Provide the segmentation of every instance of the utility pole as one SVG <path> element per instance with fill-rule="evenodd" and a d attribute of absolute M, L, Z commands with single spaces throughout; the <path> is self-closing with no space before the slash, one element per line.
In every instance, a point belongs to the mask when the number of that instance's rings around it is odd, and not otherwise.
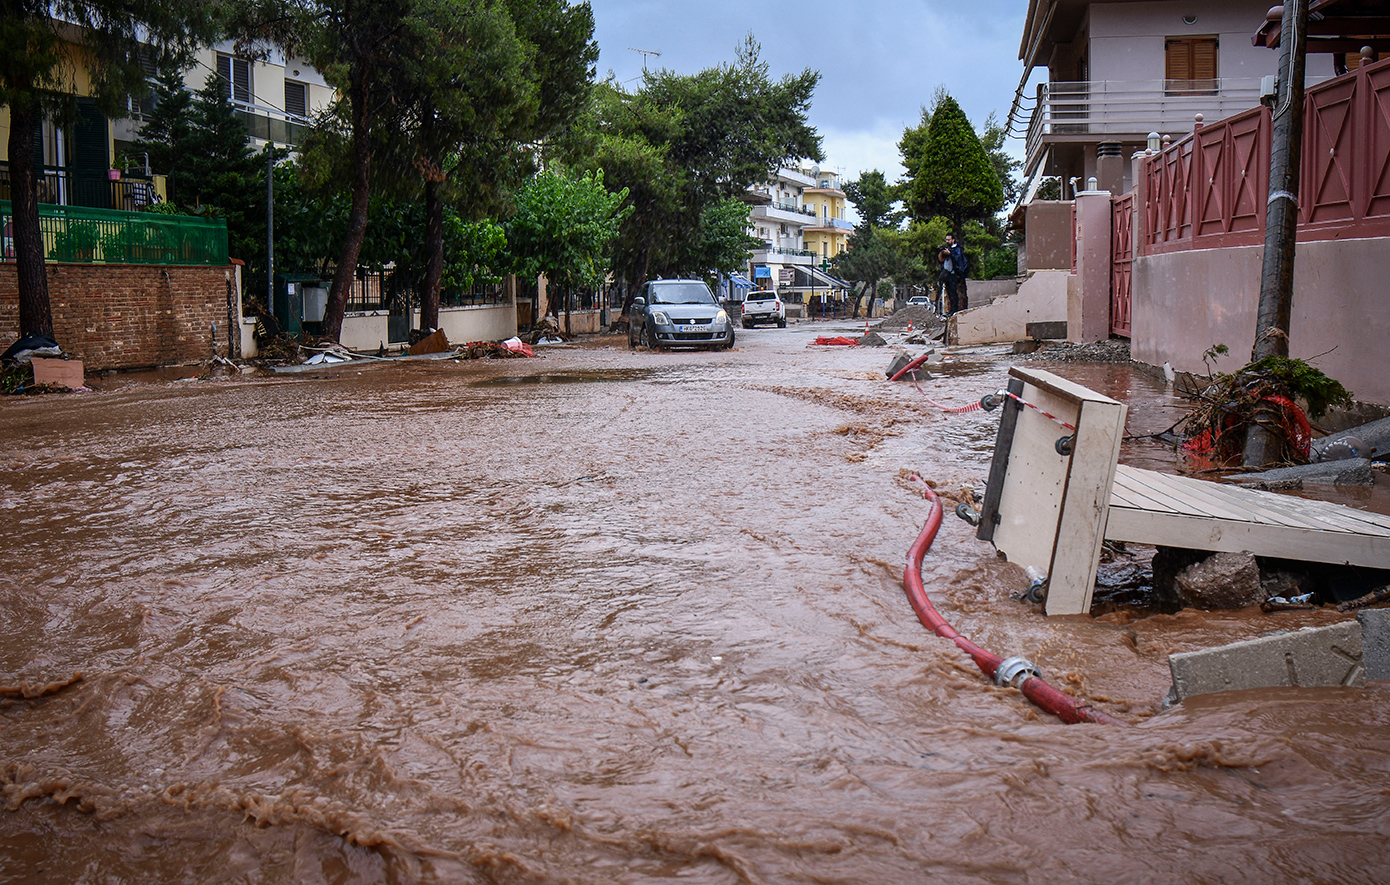
<path fill-rule="evenodd" d="M 1279 98 L 1272 114 L 1271 152 L 1264 255 L 1252 362 L 1271 356 L 1288 357 L 1298 212 L 1298 194 L 1301 163 L 1308 0 L 1285 0 L 1280 28 Z M 1278 448 L 1270 426 L 1278 421 L 1278 411 L 1261 401 L 1247 431 L 1244 453 L 1244 467 L 1260 467 L 1275 460 Z"/>
<path fill-rule="evenodd" d="M 274 190 L 273 186 L 274 154 L 273 144 L 267 140 L 266 150 L 267 156 L 267 246 L 267 299 L 266 308 L 274 318 L 273 296 L 274 292 L 274 267 L 273 198 Z"/>

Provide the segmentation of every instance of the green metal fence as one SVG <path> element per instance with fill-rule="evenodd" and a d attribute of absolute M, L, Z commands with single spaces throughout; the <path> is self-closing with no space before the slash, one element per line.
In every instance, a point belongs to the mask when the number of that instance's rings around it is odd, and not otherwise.
<path fill-rule="evenodd" d="M 39 210 L 46 260 L 59 262 L 137 265 L 204 265 L 221 266 L 229 263 L 226 223 L 221 219 L 205 219 L 140 212 L 129 212 L 40 203 Z M 14 261 L 14 250 L 10 201 L 0 201 L 0 260 Z"/>

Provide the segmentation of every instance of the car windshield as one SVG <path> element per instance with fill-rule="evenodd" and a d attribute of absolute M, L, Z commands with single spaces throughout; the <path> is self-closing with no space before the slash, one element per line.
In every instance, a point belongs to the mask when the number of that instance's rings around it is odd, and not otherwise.
<path fill-rule="evenodd" d="M 678 304 L 712 304 L 716 303 L 707 286 L 699 282 L 685 283 L 664 284 L 651 287 L 651 303 Z"/>
<path fill-rule="evenodd" d="M 776 299 L 775 293 L 757 292 L 753 292 L 748 295 L 746 301 L 772 301 Z"/>

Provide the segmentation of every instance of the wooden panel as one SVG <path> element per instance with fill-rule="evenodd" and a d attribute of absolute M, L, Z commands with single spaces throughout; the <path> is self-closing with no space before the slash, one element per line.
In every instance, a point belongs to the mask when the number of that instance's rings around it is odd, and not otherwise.
<path fill-rule="evenodd" d="M 1021 398 L 1033 407 L 1018 411 L 999 498 L 999 522 L 994 531 L 994 545 L 1013 563 L 1036 567 L 1049 575 L 1047 614 L 1082 613 L 1088 610 L 1110 497 L 1110 491 L 1126 409 L 1123 404 L 1048 372 L 1013 367 L 1009 373 L 1022 384 Z M 1070 457 L 1057 451 L 1059 438 L 1075 436 Z"/>
<path fill-rule="evenodd" d="M 999 506 L 1000 521 L 995 530 L 994 544 L 1010 561 L 1026 567 L 1031 565 L 1046 573 L 1050 567 L 1067 477 L 1067 459 L 1055 451 L 1056 439 L 1069 433 L 1035 410 L 1024 408 L 1018 416 Z M 1077 419 L 1078 407 L 1076 403 L 1025 382 L 1023 398 L 1070 423 Z"/>
<path fill-rule="evenodd" d="M 1229 552 L 1247 551 L 1261 556 L 1390 568 L 1390 517 L 1319 501 L 1172 476 L 1123 466 L 1117 468 L 1105 531 L 1106 539 L 1156 545 Z"/>
<path fill-rule="evenodd" d="M 1084 401 L 1081 405 L 1069 468 L 1049 575 L 1045 612 L 1049 615 L 1083 614 L 1089 611 L 1111 498 L 1111 489 L 1124 428 L 1127 407 L 1116 402 Z"/>
<path fill-rule="evenodd" d="M 1117 470 L 1116 491 L 1128 501 L 1142 501 L 1143 507 L 1193 515 L 1330 531 L 1390 534 L 1390 517 L 1315 500 L 1181 477 L 1121 466 Z"/>
<path fill-rule="evenodd" d="M 1390 544 L 1384 538 L 1346 533 L 1324 533 L 1313 530 L 1183 515 L 1167 515 L 1149 511 L 1118 507 L 1111 503 L 1105 535 L 1110 540 L 1222 552 L 1249 552 L 1259 556 L 1390 569 Z"/>

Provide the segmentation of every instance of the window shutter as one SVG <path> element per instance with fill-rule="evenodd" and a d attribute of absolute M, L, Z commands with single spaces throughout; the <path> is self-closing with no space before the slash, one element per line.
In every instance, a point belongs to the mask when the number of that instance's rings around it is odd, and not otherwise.
<path fill-rule="evenodd" d="M 307 88 L 304 84 L 286 81 L 284 85 L 285 92 L 284 101 L 284 107 L 287 114 L 302 118 L 307 117 Z"/>
<path fill-rule="evenodd" d="M 232 96 L 232 76 L 231 63 L 232 59 L 228 56 L 219 54 L 217 56 L 217 73 L 226 95 Z"/>
<path fill-rule="evenodd" d="M 1214 80 L 1218 78 L 1217 67 L 1217 39 L 1195 39 L 1192 44 L 1192 73 L 1190 79 L 1197 80 Z"/>
<path fill-rule="evenodd" d="M 250 62 L 244 59 L 233 59 L 233 97 L 235 101 L 252 102 Z"/>
<path fill-rule="evenodd" d="M 1168 38 L 1165 42 L 1165 65 L 1166 91 L 1170 94 L 1212 94 L 1217 92 L 1219 43 L 1217 37 L 1194 37 L 1190 38 Z"/>

